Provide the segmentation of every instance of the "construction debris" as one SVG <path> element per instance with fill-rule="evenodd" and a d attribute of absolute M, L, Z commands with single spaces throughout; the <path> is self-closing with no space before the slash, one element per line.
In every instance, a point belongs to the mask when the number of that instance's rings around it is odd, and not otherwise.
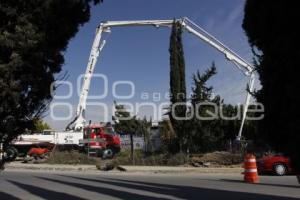
<path fill-rule="evenodd" d="M 218 152 L 207 153 L 202 155 L 192 155 L 190 159 L 190 164 L 195 167 L 211 167 L 224 166 L 235 165 L 239 165 L 243 162 L 243 158 L 241 154 L 233 154 L 229 152 L 225 152 L 221 151 L 220 152 L 216 151 Z"/>

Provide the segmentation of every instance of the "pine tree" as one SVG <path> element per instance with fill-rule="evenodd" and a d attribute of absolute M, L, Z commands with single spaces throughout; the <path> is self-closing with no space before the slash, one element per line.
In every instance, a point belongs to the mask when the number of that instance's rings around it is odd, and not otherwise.
<path fill-rule="evenodd" d="M 90 14 L 90 4 L 92 0 L 12 0 L 1 0 L 0 3 L 0 100 L 0 142 L 3 141 L 5 146 L 15 137 L 23 133 L 26 128 L 33 129 L 33 119 L 39 117 L 43 114 L 52 98 L 50 86 L 55 80 L 56 75 L 60 72 L 64 61 L 63 56 L 69 41 L 77 32 L 80 26 L 89 20 Z M 99 3 L 101 0 L 93 0 L 95 4 Z"/>
<path fill-rule="evenodd" d="M 223 138 L 223 132 L 220 125 L 220 119 L 204 120 L 199 119 L 196 114 L 197 113 L 202 117 L 209 117 L 209 112 L 212 108 L 208 105 L 196 106 L 202 103 L 214 103 L 220 106 L 223 102 L 219 96 L 213 97 L 212 93 L 213 87 L 207 85 L 207 81 L 213 76 L 217 73 L 214 61 L 211 67 L 202 74 L 198 71 L 193 75 L 193 83 L 191 101 L 192 106 L 195 112 L 194 116 L 189 122 L 190 131 L 189 138 L 189 145 L 192 152 L 205 152 L 214 150 L 218 150 L 219 144 L 218 144 Z"/>

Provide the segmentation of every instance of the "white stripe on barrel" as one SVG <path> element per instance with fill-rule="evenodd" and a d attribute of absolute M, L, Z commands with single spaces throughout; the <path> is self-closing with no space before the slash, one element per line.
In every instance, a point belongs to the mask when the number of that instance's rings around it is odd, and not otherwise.
<path fill-rule="evenodd" d="M 245 169 L 246 174 L 248 172 L 257 172 L 257 169 Z"/>
<path fill-rule="evenodd" d="M 256 162 L 256 159 L 246 159 L 245 162 Z"/>

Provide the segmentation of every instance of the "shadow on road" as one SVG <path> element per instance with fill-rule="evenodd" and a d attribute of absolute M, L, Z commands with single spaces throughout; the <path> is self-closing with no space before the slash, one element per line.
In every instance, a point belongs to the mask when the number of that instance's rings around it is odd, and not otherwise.
<path fill-rule="evenodd" d="M 127 192 L 122 191 L 113 189 L 96 186 L 87 185 L 85 184 L 72 182 L 54 179 L 50 178 L 40 177 L 35 177 L 37 178 L 45 180 L 54 182 L 71 186 L 83 189 L 101 194 L 126 200 L 139 200 L 137 199 L 144 200 L 161 200 L 162 198 L 151 197 L 149 196 Z"/>
<path fill-rule="evenodd" d="M 44 199 L 53 200 L 85 200 L 85 199 L 68 194 L 54 191 L 31 185 L 26 184 L 18 182 L 17 182 L 10 180 L 6 180 L 9 182 L 17 186 L 18 187 L 23 189 L 29 192 L 34 195 L 36 195 Z M 2 200 L 13 200 L 13 198 L 0 198 Z"/>
<path fill-rule="evenodd" d="M 9 194 L 2 192 L 0 192 L 0 199 L 3 200 L 20 200 L 20 199 Z"/>
<path fill-rule="evenodd" d="M 264 185 L 268 186 L 283 187 L 292 188 L 296 188 L 300 189 L 300 186 L 288 185 L 280 184 L 264 183 L 258 183 L 258 185 Z M 222 179 L 218 180 L 221 181 L 225 182 L 240 183 L 245 183 L 244 181 L 238 180 Z"/>
<path fill-rule="evenodd" d="M 194 187 L 186 186 L 182 186 L 162 184 L 145 182 L 137 181 L 132 181 L 120 179 L 107 179 L 101 178 L 101 180 L 69 176 L 59 175 L 71 179 L 66 181 L 41 177 L 35 177 L 41 179 L 55 182 L 72 186 L 103 194 L 109 195 L 115 197 L 126 200 L 143 199 L 154 200 L 159 198 L 148 196 L 120 191 L 116 189 L 107 188 L 103 188 L 99 186 L 95 186 L 87 185 L 80 183 L 74 183 L 76 179 L 90 182 L 106 184 L 114 186 L 137 190 L 141 192 L 145 191 L 150 192 L 157 194 L 167 195 L 179 198 L 186 199 L 219 199 L 244 200 L 255 200 L 259 199 L 270 200 L 293 200 L 298 198 L 283 197 L 268 195 L 258 194 L 239 192 L 227 191 Z"/>

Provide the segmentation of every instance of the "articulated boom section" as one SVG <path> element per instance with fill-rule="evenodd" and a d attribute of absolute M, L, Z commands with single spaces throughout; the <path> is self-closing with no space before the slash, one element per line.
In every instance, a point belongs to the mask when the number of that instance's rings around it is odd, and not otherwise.
<path fill-rule="evenodd" d="M 104 46 L 106 41 L 105 40 L 101 41 L 102 34 L 110 32 L 112 27 L 133 26 L 153 26 L 157 28 L 162 27 L 172 27 L 174 20 L 139 20 L 135 21 L 107 21 L 100 24 L 96 31 L 96 35 L 94 40 L 84 78 L 78 106 L 76 111 L 76 115 L 74 120 L 68 125 L 67 129 L 69 129 L 70 125 L 74 123 L 74 129 L 78 131 L 82 129 L 85 125 L 86 121 L 85 116 L 86 102 L 94 69 L 97 62 L 98 57 Z M 226 58 L 234 64 L 240 70 L 247 76 L 249 76 L 249 88 L 251 93 L 253 90 L 255 77 L 254 72 L 254 67 L 218 40 L 196 24 L 187 18 L 185 17 L 175 20 L 176 21 L 181 23 L 183 28 L 194 35 L 198 38 L 207 43 L 212 47 L 224 54 Z M 240 141 L 245 118 L 247 113 L 248 106 L 250 101 L 250 93 L 248 92 L 247 94 L 241 127 L 237 137 Z"/>

